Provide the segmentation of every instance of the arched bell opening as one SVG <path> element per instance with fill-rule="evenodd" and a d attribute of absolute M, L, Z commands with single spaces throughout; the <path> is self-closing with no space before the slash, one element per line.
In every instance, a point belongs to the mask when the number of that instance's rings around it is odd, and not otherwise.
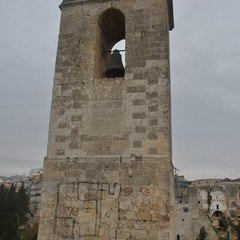
<path fill-rule="evenodd" d="M 114 45 L 124 39 L 125 39 L 125 18 L 123 14 L 120 10 L 114 8 L 110 8 L 102 13 L 99 18 L 98 21 L 98 25 L 96 45 L 95 61 L 94 72 L 94 77 L 97 78 L 104 78 L 106 77 L 105 73 L 109 63 L 112 53 L 113 55 L 112 49 Z M 121 76 L 122 77 L 125 75 Z"/>

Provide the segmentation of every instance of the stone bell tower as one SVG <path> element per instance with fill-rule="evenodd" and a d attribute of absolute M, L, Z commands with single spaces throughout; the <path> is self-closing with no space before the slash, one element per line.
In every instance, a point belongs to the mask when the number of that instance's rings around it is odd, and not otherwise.
<path fill-rule="evenodd" d="M 169 60 L 169 32 L 173 27 L 173 19 L 172 0 L 64 0 L 60 7 L 62 12 L 53 90 L 47 154 L 44 164 L 45 169 L 38 240 L 84 239 L 89 240 L 99 239 L 104 240 L 116 239 L 121 240 L 131 239 L 140 240 L 174 240 L 173 213 L 173 169 L 171 155 L 171 116 Z M 126 66 L 124 76 L 108 78 L 105 74 L 112 47 L 123 38 L 126 42 Z"/>

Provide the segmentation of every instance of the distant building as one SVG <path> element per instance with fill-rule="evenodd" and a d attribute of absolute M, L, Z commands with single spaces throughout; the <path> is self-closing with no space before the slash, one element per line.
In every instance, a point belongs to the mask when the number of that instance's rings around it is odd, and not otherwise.
<path fill-rule="evenodd" d="M 31 169 L 30 172 L 30 177 L 31 177 L 42 174 L 43 172 L 43 168 L 33 168 L 35 169 Z"/>
<path fill-rule="evenodd" d="M 16 191 L 18 191 L 20 187 L 24 184 L 24 186 L 30 198 L 29 201 L 29 206 L 31 214 L 35 220 L 39 220 L 40 202 L 41 196 L 42 178 L 43 172 L 43 168 L 35 168 L 30 170 L 30 174 L 29 176 L 17 175 L 6 177 L 0 176 L 0 184 L 3 184 L 5 187 L 10 188 L 13 183 L 16 187 Z"/>
<path fill-rule="evenodd" d="M 23 183 L 24 185 L 24 187 L 27 188 L 27 184 L 26 180 L 27 180 L 26 176 L 22 175 L 16 175 L 18 174 L 8 177 L 0 176 L 0 184 L 3 184 L 5 187 L 10 188 L 13 183 L 15 186 L 16 191 L 18 191 L 22 185 Z"/>
<path fill-rule="evenodd" d="M 204 225 L 207 230 L 209 239 L 213 240 L 217 240 L 225 234 L 221 230 L 223 217 L 226 217 L 233 220 L 233 221 L 240 217 L 240 179 L 233 180 L 227 179 L 206 179 L 196 180 L 191 182 L 186 180 L 183 176 L 175 176 L 175 217 L 176 235 L 176 239 L 185 240 L 194 240 L 198 235 L 200 227 Z"/>
<path fill-rule="evenodd" d="M 30 210 L 35 219 L 39 217 L 40 205 L 41 194 L 42 182 L 43 168 L 38 168 L 40 169 L 32 169 L 30 172 L 30 177 L 28 178 L 31 183 L 29 188 L 30 198 Z"/>

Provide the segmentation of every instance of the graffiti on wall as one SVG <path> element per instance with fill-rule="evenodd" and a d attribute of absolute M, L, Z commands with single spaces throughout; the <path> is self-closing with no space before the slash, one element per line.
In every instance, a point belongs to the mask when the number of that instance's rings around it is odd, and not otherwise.
<path fill-rule="evenodd" d="M 55 235 L 65 237 L 76 239 L 87 236 L 92 237 L 94 236 L 99 237 L 103 229 L 115 230 L 117 235 L 121 232 L 118 223 L 128 222 L 130 224 L 138 224 L 142 222 L 149 222 L 158 224 L 160 229 L 162 223 L 169 221 L 169 212 L 164 200 L 161 197 L 161 191 L 153 186 L 132 187 L 128 186 L 122 187 L 118 184 L 97 183 L 79 182 L 80 183 L 66 184 L 59 185 L 58 198 L 55 220 Z"/>

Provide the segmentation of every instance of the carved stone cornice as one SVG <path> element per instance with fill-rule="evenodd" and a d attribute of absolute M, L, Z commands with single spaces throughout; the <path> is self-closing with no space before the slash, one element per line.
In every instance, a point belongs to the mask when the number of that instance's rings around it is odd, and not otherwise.
<path fill-rule="evenodd" d="M 66 6 L 71 6 L 77 4 L 82 4 L 80 5 L 87 4 L 103 2 L 110 2 L 113 0 L 62 0 L 64 1 L 60 4 L 59 8 L 62 10 L 63 7 Z M 169 16 L 169 30 L 172 30 L 174 27 L 174 22 L 173 5 L 173 0 L 167 0 Z"/>

